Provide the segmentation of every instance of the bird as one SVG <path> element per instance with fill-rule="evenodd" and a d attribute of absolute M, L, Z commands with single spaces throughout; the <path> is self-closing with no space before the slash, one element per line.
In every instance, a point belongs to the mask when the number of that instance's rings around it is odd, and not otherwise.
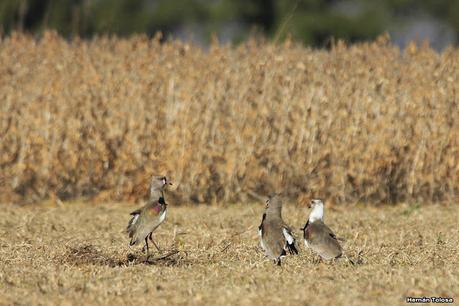
<path fill-rule="evenodd" d="M 286 225 L 281 216 L 282 202 L 279 194 L 273 194 L 266 202 L 266 208 L 263 214 L 261 223 L 258 229 L 261 247 L 264 251 L 266 256 L 273 260 L 276 265 L 281 266 L 281 257 L 286 256 L 288 251 L 291 255 L 299 253 L 295 246 L 295 238 L 290 227 Z"/>
<path fill-rule="evenodd" d="M 143 249 L 147 254 L 147 259 L 149 255 L 149 251 L 148 238 L 152 242 L 158 251 L 160 251 L 160 249 L 154 241 L 152 237 L 153 231 L 165 220 L 167 212 L 167 204 L 164 198 L 164 190 L 167 185 L 173 185 L 168 181 L 166 176 L 152 176 L 150 186 L 150 197 L 146 204 L 141 208 L 129 213 L 132 217 L 129 222 L 126 230 L 130 239 L 130 247 L 144 241 L 146 242 Z"/>
<path fill-rule="evenodd" d="M 332 260 L 341 257 L 343 253 L 342 248 L 336 236 L 333 232 L 324 222 L 324 204 L 322 200 L 318 199 L 312 199 L 308 207 L 313 209 L 312 210 L 304 227 L 302 228 L 304 236 L 304 240 L 306 247 L 310 248 L 313 252 L 318 254 L 323 260 Z"/>

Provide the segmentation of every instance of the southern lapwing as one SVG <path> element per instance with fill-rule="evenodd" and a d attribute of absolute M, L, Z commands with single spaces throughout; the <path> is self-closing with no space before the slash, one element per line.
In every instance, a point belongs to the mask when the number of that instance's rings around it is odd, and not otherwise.
<path fill-rule="evenodd" d="M 127 231 L 130 238 L 130 246 L 135 245 L 145 240 L 145 245 L 143 250 L 146 250 L 148 259 L 149 253 L 148 237 L 158 250 L 161 250 L 159 248 L 152 238 L 152 233 L 165 219 L 167 211 L 167 205 L 164 198 L 164 190 L 167 185 L 173 185 L 168 182 L 166 176 L 153 176 L 151 180 L 150 191 L 150 198 L 146 204 L 141 208 L 131 212 L 132 217 L 127 227 Z"/>
<path fill-rule="evenodd" d="M 266 255 L 278 265 L 281 266 L 281 257 L 286 256 L 288 251 L 291 254 L 299 254 L 295 246 L 295 238 L 293 235 L 291 230 L 284 222 L 281 215 L 282 206 L 282 202 L 279 195 L 275 194 L 266 201 L 266 208 L 262 218 L 262 221 L 259 227 L 260 244 Z"/>
<path fill-rule="evenodd" d="M 338 258 L 342 256 L 342 249 L 336 236 L 330 228 L 323 223 L 324 213 L 324 203 L 319 199 L 313 199 L 308 206 L 312 209 L 306 224 L 302 229 L 304 234 L 304 240 L 306 247 L 308 247 L 314 252 L 318 254 L 322 259 L 327 260 Z"/>

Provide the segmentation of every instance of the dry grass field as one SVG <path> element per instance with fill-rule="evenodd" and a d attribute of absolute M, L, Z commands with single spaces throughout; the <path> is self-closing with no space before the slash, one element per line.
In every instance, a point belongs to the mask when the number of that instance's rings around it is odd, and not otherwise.
<path fill-rule="evenodd" d="M 449 48 L 439 53 L 426 46 L 409 45 L 403 52 L 383 37 L 374 42 L 348 46 L 338 42 L 329 50 L 315 50 L 289 42 L 281 44 L 252 40 L 235 47 L 214 43 L 206 50 L 186 43 L 135 36 L 130 38 L 100 37 L 89 40 L 65 40 L 51 31 L 38 38 L 16 33 L 0 39 L 0 257 L 0 305 L 170 304 L 293 305 L 402 305 L 406 296 L 445 296 L 459 298 L 458 258 L 459 228 L 459 48 Z M 345 240 L 344 249 L 356 265 L 341 260 L 333 264 L 317 263 L 300 242 L 300 256 L 287 257 L 280 268 L 264 258 L 258 243 L 257 230 L 264 206 L 253 202 L 261 196 L 282 190 L 291 202 L 284 205 L 284 218 L 298 232 L 308 216 L 304 203 L 313 196 L 327 199 L 326 222 Z M 139 249 L 129 249 L 125 228 L 134 204 L 147 195 L 149 177 L 154 174 L 167 175 L 175 185 L 167 197 L 170 208 L 167 221 L 154 234 L 165 252 L 154 261 L 146 263 Z"/>
<path fill-rule="evenodd" d="M 38 202 L 49 197 L 64 200 L 83 198 L 98 201 L 135 201 L 147 194 L 148 178 L 153 174 L 166 174 L 177 184 L 176 199 L 195 203 L 246 202 L 250 194 L 268 194 L 281 187 L 292 199 L 320 195 L 336 203 L 374 202 L 381 203 L 445 201 L 457 198 L 459 191 L 459 49 L 449 48 L 440 53 L 426 46 L 409 45 L 403 52 L 383 37 L 377 41 L 349 46 L 337 44 L 330 50 L 315 50 L 288 42 L 281 44 L 253 41 L 232 47 L 215 43 L 207 50 L 181 42 L 165 42 L 140 36 L 125 39 L 101 37 L 90 40 L 66 40 L 49 31 L 39 38 L 16 34 L 0 39 L 0 202 Z"/>
<path fill-rule="evenodd" d="M 459 298 L 458 256 L 459 232 L 457 222 L 459 215 L 457 203 L 430 205 L 402 205 L 379 207 L 362 205 L 332 206 L 326 212 L 326 220 L 338 235 L 346 238 L 345 251 L 356 263 L 354 267 L 344 260 L 331 264 L 314 262 L 312 257 L 301 243 L 299 256 L 285 258 L 281 268 L 264 258 L 258 244 L 257 229 L 263 209 L 262 204 L 208 205 L 170 206 L 168 218 L 156 233 L 156 239 L 164 251 L 179 250 L 177 254 L 150 264 L 144 263 L 139 249 L 129 250 L 127 237 L 123 232 L 134 206 L 121 204 L 91 205 L 79 203 L 64 203 L 63 206 L 29 206 L 3 205 L 0 214 L 0 305 L 169 305 L 173 304 L 218 305 L 403 305 L 405 296 L 445 296 Z M 284 205 L 284 219 L 296 229 L 303 225 L 309 211 L 304 207 L 290 203 Z"/>

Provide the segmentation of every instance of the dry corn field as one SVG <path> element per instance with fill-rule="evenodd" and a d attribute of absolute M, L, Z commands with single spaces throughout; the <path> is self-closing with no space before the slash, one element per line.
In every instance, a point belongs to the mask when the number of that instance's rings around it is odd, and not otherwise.
<path fill-rule="evenodd" d="M 163 254 L 178 250 L 176 254 L 149 264 L 144 262 L 144 256 L 139 247 L 129 250 L 127 236 L 123 231 L 131 211 L 137 206 L 114 204 L 93 205 L 73 203 L 55 207 L 5 205 L 0 212 L 0 305 L 169 305 L 173 304 L 218 305 L 405 305 L 405 297 L 437 296 L 459 298 L 458 253 L 459 236 L 457 203 L 436 205 L 403 205 L 392 206 L 340 205 L 327 208 L 326 221 L 337 234 L 347 240 L 343 244 L 345 253 L 354 261 L 354 266 L 342 258 L 333 264 L 319 262 L 313 258 L 302 242 L 298 243 L 299 255 L 285 257 L 281 268 L 264 258 L 259 243 L 257 230 L 265 206 L 258 204 L 177 206 L 169 205 L 169 216 L 154 234 Z M 304 206 L 285 203 L 283 213 L 285 221 L 292 226 L 298 237 L 309 212 Z"/>
<path fill-rule="evenodd" d="M 382 37 L 378 41 L 350 46 L 338 43 L 330 50 L 313 50 L 292 43 L 276 44 L 252 40 L 236 47 L 214 44 L 207 50 L 184 43 L 171 41 L 164 43 L 141 36 L 126 39 L 101 37 L 90 40 L 66 40 L 48 31 L 40 39 L 16 33 L 0 39 L 0 201 L 13 203 L 38 202 L 44 199 L 135 202 L 147 194 L 148 178 L 153 174 L 167 174 L 176 184 L 174 199 L 184 202 L 226 203 L 251 200 L 254 196 L 282 190 L 294 201 L 319 195 L 334 203 L 380 203 L 457 200 L 459 190 L 459 49 L 450 48 L 438 53 L 428 47 L 411 45 L 403 52 Z"/>

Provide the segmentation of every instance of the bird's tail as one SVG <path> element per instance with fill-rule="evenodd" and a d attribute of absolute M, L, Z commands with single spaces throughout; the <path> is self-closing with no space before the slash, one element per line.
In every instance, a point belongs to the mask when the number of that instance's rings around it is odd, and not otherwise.
<path fill-rule="evenodd" d="M 287 243 L 287 249 L 289 253 L 293 255 L 297 255 L 299 253 L 295 245 L 295 242 L 291 243 Z"/>
<path fill-rule="evenodd" d="M 132 238 L 135 231 L 136 226 L 137 226 L 140 215 L 140 213 L 139 211 L 135 211 L 131 213 L 132 217 L 129 222 L 127 226 L 126 231 L 129 235 L 130 238 Z"/>
<path fill-rule="evenodd" d="M 137 240 L 131 239 L 129 245 L 132 246 L 136 244 L 137 242 Z"/>

